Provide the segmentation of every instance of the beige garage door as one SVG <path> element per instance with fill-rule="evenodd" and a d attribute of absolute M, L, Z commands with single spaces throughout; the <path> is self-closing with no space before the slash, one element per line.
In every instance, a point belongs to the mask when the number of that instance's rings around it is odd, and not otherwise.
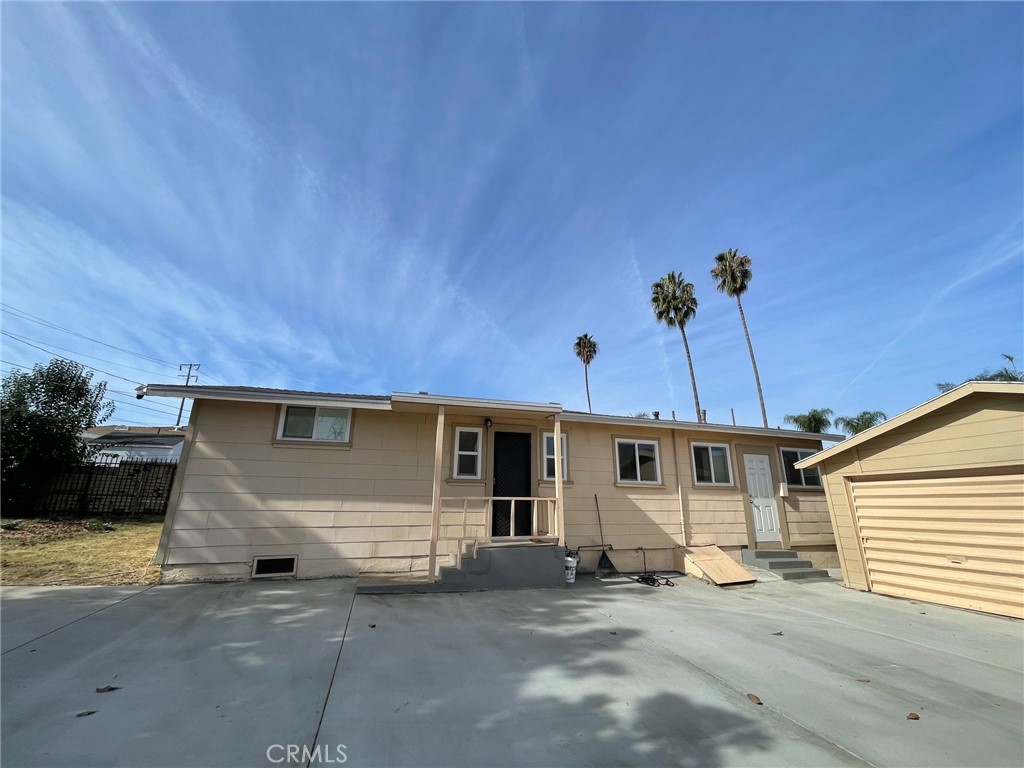
<path fill-rule="evenodd" d="M 851 484 L 872 591 L 881 593 L 1024 618 L 1024 474 L 957 478 L 872 481 L 858 479 Z"/>

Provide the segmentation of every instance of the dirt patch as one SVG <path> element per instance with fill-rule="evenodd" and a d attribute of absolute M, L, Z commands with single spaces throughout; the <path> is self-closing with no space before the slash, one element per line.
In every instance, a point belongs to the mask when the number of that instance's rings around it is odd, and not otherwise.
<path fill-rule="evenodd" d="M 30 545 L 44 544 L 56 540 L 71 538 L 85 531 L 85 521 L 78 521 L 4 520 L 0 532 L 0 540 L 5 546 L 9 544 Z"/>
<path fill-rule="evenodd" d="M 149 518 L 111 523 L 98 520 L 82 521 L 38 520 L 4 520 L 0 529 L 0 585 L 118 585 L 156 583 L 160 569 L 152 563 L 162 528 L 162 519 Z"/>

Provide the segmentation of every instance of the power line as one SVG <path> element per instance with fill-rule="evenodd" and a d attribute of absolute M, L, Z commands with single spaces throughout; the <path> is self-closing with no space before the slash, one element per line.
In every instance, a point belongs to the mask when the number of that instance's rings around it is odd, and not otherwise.
<path fill-rule="evenodd" d="M 127 382 L 131 384 L 140 385 L 139 381 L 128 379 L 113 373 L 84 364 L 77 360 L 60 355 L 53 351 L 28 342 L 20 338 L 10 335 L 5 331 L 1 333 L 22 343 L 56 357 L 71 362 L 75 362 L 83 367 Z"/>
<path fill-rule="evenodd" d="M 2 302 L 0 302 L 0 311 L 43 325 L 50 328 L 63 331 L 76 336 L 131 355 L 154 362 L 172 367 L 176 364 L 101 341 L 68 328 L 64 327 Z"/>
<path fill-rule="evenodd" d="M 55 349 L 108 363 L 129 369 L 158 376 L 170 377 L 170 374 L 163 373 L 142 369 L 115 361 L 101 358 L 54 345 L 50 345 Z M 42 344 L 49 344 L 49 342 L 38 340 L 12 333 L 8 331 L 2 331 L 3 334 L 17 340 Z"/>
<path fill-rule="evenodd" d="M 111 393 L 132 395 L 129 393 L 117 390 L 107 390 L 105 397 L 115 403 L 115 409 L 129 406 L 151 411 L 155 413 L 168 416 L 176 410 L 171 406 L 167 406 L 162 403 L 154 402 L 147 405 L 115 397 Z M 26 370 L 29 370 L 26 367 L 6 361 L 0 360 L 1 363 Z M 166 411 L 157 410 L 163 407 Z"/>
<path fill-rule="evenodd" d="M 64 327 L 7 304 L 0 302 L 0 312 L 4 312 L 18 318 L 27 320 L 49 328 L 63 331 L 84 339 L 134 356 L 149 361 L 172 367 L 177 364 L 104 342 L 73 330 Z M 165 377 L 166 374 L 136 368 L 124 364 L 118 363 L 53 345 L 57 349 L 94 359 L 151 374 Z M 209 374 L 205 374 L 208 379 L 226 386 L 230 386 L 228 383 Z M 23 337 L 32 341 L 39 341 L 27 338 Z"/>
<path fill-rule="evenodd" d="M 152 425 L 147 423 L 134 421 L 126 419 L 119 419 L 116 423 L 112 424 L 108 424 L 98 425 L 96 426 L 115 426 L 121 424 L 147 427 Z"/>
<path fill-rule="evenodd" d="M 31 314 L 25 311 L 4 303 L 0 301 L 0 311 L 25 320 L 36 323 L 42 326 L 72 334 L 78 337 L 134 356 L 152 362 L 173 367 L 177 364 L 111 344 L 107 343 Z M 128 368 L 161 376 L 165 374 L 135 368 L 122 364 L 77 352 L 65 348 L 55 347 L 64 351 L 119 365 Z M 211 375 L 205 374 L 208 379 L 226 386 L 232 386 L 226 382 Z M 259 362 L 254 360 L 247 360 L 246 362 Z"/>
<path fill-rule="evenodd" d="M 151 411 L 160 415 L 169 417 L 170 414 L 153 407 L 135 402 L 127 401 L 107 395 L 108 398 L 115 403 L 115 408 L 129 407 L 133 407 Z"/>
<path fill-rule="evenodd" d="M 154 400 L 148 400 L 147 403 L 153 407 L 163 408 L 173 412 L 177 411 L 173 406 Z M 107 393 L 120 394 L 137 399 L 136 393 L 127 391 L 109 389 L 108 387 Z"/>
<path fill-rule="evenodd" d="M 180 372 L 187 364 L 187 373 L 183 375 L 179 373 L 178 378 L 185 378 L 185 387 L 189 386 L 192 375 L 193 367 L 197 371 L 196 378 L 198 381 L 198 371 L 202 365 L 198 363 L 183 363 L 178 366 Z M 177 416 L 176 426 L 180 426 L 181 419 L 185 404 L 185 397 L 182 397 Z"/>
<path fill-rule="evenodd" d="M 135 402 L 122 400 L 113 396 L 113 394 L 122 394 L 131 396 L 135 393 L 108 389 L 106 397 L 114 401 L 123 405 L 132 406 L 149 410 L 159 413 L 164 413 L 156 409 L 162 408 L 171 413 L 175 411 L 174 407 L 157 402 L 153 402 L 144 406 L 144 405 Z M 29 370 L 27 367 L 4 360 L 0 359 L 0 363 L 24 370 Z"/>
<path fill-rule="evenodd" d="M 208 379 L 221 384 L 225 386 L 231 386 L 226 382 L 211 375 L 210 376 L 208 373 L 203 375 Z M 197 380 L 198 382 L 198 377 Z"/>

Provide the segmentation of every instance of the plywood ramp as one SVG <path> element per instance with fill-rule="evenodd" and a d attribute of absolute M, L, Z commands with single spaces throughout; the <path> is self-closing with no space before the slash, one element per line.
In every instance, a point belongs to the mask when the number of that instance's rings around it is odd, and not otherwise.
<path fill-rule="evenodd" d="M 716 546 L 712 545 L 679 547 L 675 551 L 677 564 L 677 569 L 689 575 L 693 575 L 719 586 L 731 586 L 754 583 L 756 579 L 749 571 Z"/>

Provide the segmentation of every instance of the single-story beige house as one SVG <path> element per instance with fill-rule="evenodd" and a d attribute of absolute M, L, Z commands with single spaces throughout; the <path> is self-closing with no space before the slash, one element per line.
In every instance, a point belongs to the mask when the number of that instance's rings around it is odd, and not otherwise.
<path fill-rule="evenodd" d="M 793 549 L 819 567 L 839 567 L 822 481 L 815 470 L 796 470 L 795 464 L 838 437 L 785 430 L 598 415 L 564 410 L 561 405 L 400 393 L 380 397 L 254 388 L 151 384 L 138 388 L 139 395 L 195 399 L 158 554 L 164 580 L 239 579 L 265 575 L 294 575 L 301 578 L 365 574 L 403 574 L 409 578 L 435 579 L 439 567 L 458 563 L 464 554 L 501 544 L 548 545 L 580 551 L 582 569 L 594 569 L 603 545 L 611 548 L 620 571 L 641 571 L 644 555 L 649 569 L 672 570 L 677 546 L 714 543 L 738 561 L 743 548 Z"/>
<path fill-rule="evenodd" d="M 794 465 L 798 471 L 819 471 L 824 479 L 846 587 L 1024 618 L 1024 383 L 969 382 Z"/>

